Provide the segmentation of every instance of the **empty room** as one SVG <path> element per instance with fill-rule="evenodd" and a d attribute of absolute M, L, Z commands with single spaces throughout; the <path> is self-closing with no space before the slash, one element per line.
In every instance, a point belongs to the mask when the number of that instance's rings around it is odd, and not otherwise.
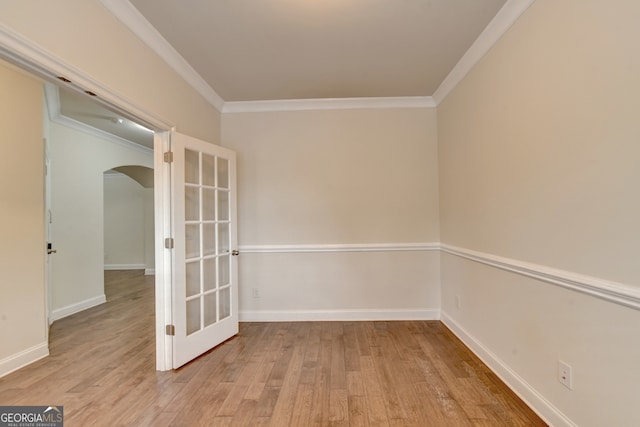
<path fill-rule="evenodd" d="M 0 171 L 0 408 L 55 407 L 68 425 L 160 425 L 639 426 L 640 367 L 640 222 L 640 44 L 640 2 L 621 0 L 325 0 L 255 0 L 180 2 L 165 0 L 0 0 L 0 92 L 2 157 Z M 116 123 L 129 119 L 155 132 L 142 149 L 134 140 L 119 145 L 127 160 L 89 144 L 72 145 L 71 128 L 43 119 L 51 83 L 100 105 Z M 102 191 L 106 171 L 125 164 L 144 167 L 154 180 L 136 191 L 145 195 L 145 215 L 154 219 L 126 231 L 103 217 Z M 59 193 L 54 184 L 69 168 L 102 164 Z M 73 250 L 48 230 L 62 221 L 55 209 L 69 212 L 67 229 L 76 234 Z M 104 250 L 103 239 L 115 248 L 133 234 L 145 236 L 136 260 L 126 259 L 129 248 Z M 57 298 L 55 273 L 66 261 L 64 285 L 79 291 Z"/>

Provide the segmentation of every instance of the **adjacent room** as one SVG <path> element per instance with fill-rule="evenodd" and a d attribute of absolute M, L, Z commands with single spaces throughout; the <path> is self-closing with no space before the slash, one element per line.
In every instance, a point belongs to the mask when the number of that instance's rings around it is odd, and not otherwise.
<path fill-rule="evenodd" d="M 80 0 L 17 2 L 0 0 L 0 54 L 10 65 L 0 67 L 1 144 L 7 154 L 0 159 L 0 233 L 5 243 L 0 251 L 0 405 L 63 405 L 69 425 L 87 425 L 107 407 L 120 410 L 108 422 L 127 425 L 258 425 L 477 425 L 632 426 L 640 424 L 636 405 L 640 391 L 640 272 L 639 253 L 640 112 L 640 3 L 621 0 L 463 0 L 289 2 L 282 0 L 182 3 L 165 0 Z M 104 201 L 116 193 L 97 194 L 88 187 L 98 182 L 141 202 L 146 219 L 124 233 L 143 237 L 141 246 L 116 249 L 103 233 L 84 241 L 101 251 L 80 250 L 65 267 L 65 287 L 84 282 L 87 294 L 48 294 L 46 149 L 42 139 L 58 131 L 70 145 L 69 130 L 43 124 L 43 81 L 62 78 L 78 93 L 95 98 L 156 131 L 152 149 L 132 151 L 130 161 L 101 154 L 98 167 L 71 192 L 61 210 L 81 200 L 100 217 L 106 214 Z M 154 168 L 154 189 L 129 181 L 116 166 Z M 87 325 L 101 311 L 110 321 L 89 334 L 57 335 L 62 325 Z M 52 164 L 86 165 L 84 148 L 94 154 L 99 148 L 68 146 Z M 83 275 L 93 264 L 114 267 L 112 277 Z M 149 275 L 132 278 L 122 266 L 144 269 Z M 102 301 L 107 285 L 115 293 L 114 304 Z M 59 354 L 77 346 L 88 355 Z M 79 240 L 98 229 L 87 223 Z M 210 338 L 194 338 L 211 328 Z M 118 258 L 131 248 L 135 257 Z"/>

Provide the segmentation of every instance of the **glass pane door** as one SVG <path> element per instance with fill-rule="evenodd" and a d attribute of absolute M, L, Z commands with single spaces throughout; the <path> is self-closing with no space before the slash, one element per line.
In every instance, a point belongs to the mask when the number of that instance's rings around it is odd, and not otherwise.
<path fill-rule="evenodd" d="M 235 205 L 235 152 L 178 134 L 172 140 L 175 164 L 173 177 L 174 207 L 175 253 L 174 257 L 175 273 L 174 321 L 176 328 L 176 335 L 174 339 L 174 368 L 232 336 L 237 332 L 237 257 L 232 255 L 232 248 L 236 248 Z"/>

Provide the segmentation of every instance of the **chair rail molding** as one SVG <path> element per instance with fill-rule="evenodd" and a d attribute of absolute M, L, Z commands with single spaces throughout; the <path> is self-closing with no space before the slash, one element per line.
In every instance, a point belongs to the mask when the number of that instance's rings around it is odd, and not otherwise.
<path fill-rule="evenodd" d="M 568 289 L 586 294 L 621 305 L 640 310 L 640 288 L 599 278 L 512 259 L 445 244 L 440 244 L 440 250 L 445 253 L 467 259 L 486 265 L 532 278 Z"/>

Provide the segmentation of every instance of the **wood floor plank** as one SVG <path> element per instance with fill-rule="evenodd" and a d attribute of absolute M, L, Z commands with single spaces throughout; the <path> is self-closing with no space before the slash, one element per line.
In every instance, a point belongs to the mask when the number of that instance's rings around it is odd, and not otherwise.
<path fill-rule="evenodd" d="M 107 303 L 54 322 L 50 330 L 50 356 L 0 379 L 0 405 L 64 405 L 65 427 L 110 426 L 321 426 L 417 426 L 423 427 L 510 426 L 545 426 L 544 422 L 529 408 L 439 321 L 375 322 L 313 322 L 241 323 L 239 334 L 175 371 L 155 372 L 154 279 L 140 271 L 105 271 Z"/>

